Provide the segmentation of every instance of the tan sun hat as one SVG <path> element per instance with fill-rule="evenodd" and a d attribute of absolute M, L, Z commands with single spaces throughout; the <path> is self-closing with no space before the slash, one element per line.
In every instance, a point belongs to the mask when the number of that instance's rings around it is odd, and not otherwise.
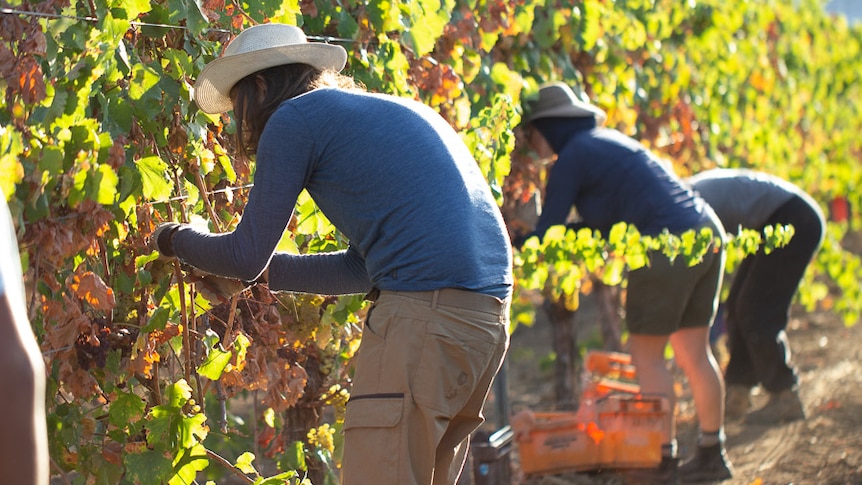
<path fill-rule="evenodd" d="M 229 95 L 234 85 L 243 78 L 258 71 L 279 65 L 299 63 L 307 64 L 322 70 L 327 69 L 341 71 L 346 64 L 347 54 L 342 46 L 323 43 L 310 43 L 301 29 L 295 26 L 283 24 L 270 23 L 253 26 L 243 31 L 232 40 L 225 50 L 223 55 L 206 65 L 196 80 L 194 88 L 194 98 L 199 108 L 206 113 L 223 113 L 233 108 Z"/>
<path fill-rule="evenodd" d="M 607 118 L 606 113 L 601 109 L 587 102 L 580 100 L 567 84 L 559 82 L 550 82 L 541 86 L 537 97 L 524 101 L 524 111 L 523 122 L 528 123 L 536 119 L 554 117 L 583 118 L 594 117 L 597 125 L 603 125 Z"/>

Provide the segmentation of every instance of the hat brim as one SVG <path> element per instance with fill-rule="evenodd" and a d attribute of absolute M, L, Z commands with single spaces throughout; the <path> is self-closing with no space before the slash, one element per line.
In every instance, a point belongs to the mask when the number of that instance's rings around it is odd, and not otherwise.
<path fill-rule="evenodd" d="M 607 120 L 607 114 L 599 108 L 586 104 L 581 106 L 565 105 L 558 106 L 540 111 L 529 115 L 527 122 L 533 121 L 537 119 L 554 117 L 559 118 L 595 118 L 597 125 L 601 125 Z"/>
<path fill-rule="evenodd" d="M 321 43 L 305 43 L 274 47 L 218 58 L 207 64 L 198 77 L 194 86 L 194 99 L 199 108 L 204 112 L 214 114 L 230 111 L 233 107 L 230 97 L 230 91 L 236 83 L 245 77 L 258 71 L 279 65 L 300 63 L 310 65 L 319 69 L 341 71 L 346 64 L 347 54 L 344 48 L 337 45 Z"/>

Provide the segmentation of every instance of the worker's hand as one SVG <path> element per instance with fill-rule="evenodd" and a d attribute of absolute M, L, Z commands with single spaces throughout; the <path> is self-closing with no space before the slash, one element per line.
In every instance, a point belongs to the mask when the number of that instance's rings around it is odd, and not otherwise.
<path fill-rule="evenodd" d="M 188 274 L 191 282 L 195 284 L 196 290 L 209 301 L 215 304 L 224 303 L 228 303 L 232 297 L 240 293 L 248 287 L 247 283 L 236 279 L 218 276 L 201 271 L 193 268 Z"/>
<path fill-rule="evenodd" d="M 176 231 L 181 225 L 177 223 L 167 222 L 159 225 L 151 235 L 149 241 L 150 248 L 158 251 L 163 258 L 172 258 L 176 257 L 173 249 L 172 238 Z"/>

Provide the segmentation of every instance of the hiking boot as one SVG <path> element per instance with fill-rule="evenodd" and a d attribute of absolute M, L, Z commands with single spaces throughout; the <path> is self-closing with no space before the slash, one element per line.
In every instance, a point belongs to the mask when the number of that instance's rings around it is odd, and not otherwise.
<path fill-rule="evenodd" d="M 643 469 L 635 469 L 627 470 L 623 475 L 624 483 L 634 485 L 680 485 L 678 474 L 678 458 L 663 457 L 657 468 Z"/>
<path fill-rule="evenodd" d="M 678 473 L 679 480 L 683 482 L 707 482 L 722 481 L 732 477 L 732 468 L 729 460 L 726 454 L 723 444 L 719 443 L 711 446 L 698 446 L 694 457 L 687 462 L 679 466 Z"/>
<path fill-rule="evenodd" d="M 725 399 L 725 415 L 727 419 L 737 419 L 742 418 L 748 412 L 752 405 L 751 394 L 751 389 L 747 386 L 732 384 L 727 387 Z"/>
<path fill-rule="evenodd" d="M 748 414 L 745 418 L 744 422 L 748 424 L 771 425 L 805 419 L 805 415 L 804 408 L 796 388 L 791 388 L 775 393 L 770 393 L 769 401 L 761 408 Z"/>

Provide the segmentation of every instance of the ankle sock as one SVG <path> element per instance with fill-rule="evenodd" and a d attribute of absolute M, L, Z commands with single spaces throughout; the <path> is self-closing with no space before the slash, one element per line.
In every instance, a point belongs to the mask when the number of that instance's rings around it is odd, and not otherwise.
<path fill-rule="evenodd" d="M 720 430 L 712 431 L 701 431 L 701 432 L 698 438 L 698 446 L 703 447 L 709 447 L 717 445 L 723 445 L 725 440 L 725 436 L 723 428 L 718 429 Z"/>
<path fill-rule="evenodd" d="M 677 440 L 675 439 L 670 442 L 671 443 L 662 444 L 661 449 L 661 456 L 664 458 L 677 458 Z"/>

